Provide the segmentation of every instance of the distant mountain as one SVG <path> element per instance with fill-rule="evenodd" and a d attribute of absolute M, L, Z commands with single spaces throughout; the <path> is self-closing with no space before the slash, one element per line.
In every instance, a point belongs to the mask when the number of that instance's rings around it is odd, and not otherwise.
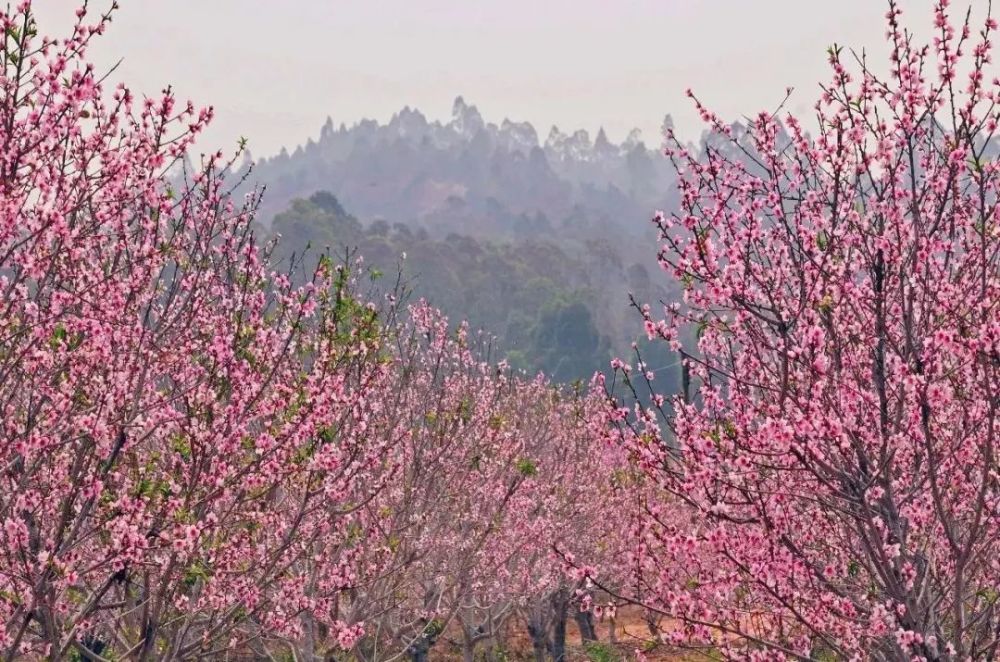
<path fill-rule="evenodd" d="M 429 121 L 420 111 L 404 107 L 385 126 L 368 119 L 349 127 L 327 120 L 316 140 L 309 139 L 305 145 L 256 162 L 249 182 L 268 185 L 260 219 L 266 224 L 292 200 L 326 189 L 359 217 L 422 225 L 429 230 L 452 231 L 479 236 L 515 238 L 529 231 L 557 235 L 564 232 L 589 236 L 647 235 L 644 222 L 654 209 L 671 205 L 674 178 L 668 162 L 654 149 L 647 148 L 636 129 L 621 145 L 610 142 L 602 129 L 593 141 L 584 129 L 566 135 L 553 126 L 542 144 L 532 124 L 504 119 L 499 125 L 486 122 L 476 107 L 458 97 L 454 102 L 451 122 Z"/>

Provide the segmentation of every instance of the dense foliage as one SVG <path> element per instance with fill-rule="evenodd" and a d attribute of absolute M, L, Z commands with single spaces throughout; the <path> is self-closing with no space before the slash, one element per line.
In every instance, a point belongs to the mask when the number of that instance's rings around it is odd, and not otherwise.
<path fill-rule="evenodd" d="M 296 273 L 304 279 L 325 247 L 358 249 L 372 273 L 392 275 L 399 269 L 416 295 L 426 298 L 446 312 L 466 318 L 473 327 L 488 329 L 499 337 L 496 350 L 516 368 L 532 372 L 542 371 L 557 381 L 588 380 L 593 373 L 606 368 L 611 356 L 611 341 L 602 330 L 625 322 L 614 318 L 627 311 L 613 306 L 591 272 L 592 264 L 565 251 L 555 242 L 537 239 L 506 243 L 456 234 L 435 238 L 425 230 L 413 231 L 408 225 L 377 222 L 366 226 L 345 211 L 330 193 L 318 192 L 306 200 L 296 200 L 290 208 L 275 217 L 271 230 L 283 237 L 275 256 L 283 265 L 297 255 L 306 257 Z M 646 271 L 637 266 L 630 283 L 645 297 L 653 291 Z M 588 247 L 597 255 L 608 244 L 594 240 Z"/>

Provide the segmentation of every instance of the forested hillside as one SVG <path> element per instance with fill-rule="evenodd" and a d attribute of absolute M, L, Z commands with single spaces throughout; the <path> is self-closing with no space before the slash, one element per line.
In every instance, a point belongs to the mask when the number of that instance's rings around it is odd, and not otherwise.
<path fill-rule="evenodd" d="M 498 124 L 486 122 L 476 107 L 457 97 L 450 122 L 429 121 L 420 111 L 405 107 L 384 125 L 369 119 L 348 127 L 328 119 L 316 139 L 271 158 L 256 159 L 251 181 L 268 185 L 262 216 L 266 220 L 296 198 L 305 197 L 318 190 L 328 190 L 358 217 L 421 224 L 430 231 L 456 231 L 479 236 L 515 238 L 556 233 L 566 240 L 617 236 L 621 231 L 635 237 L 650 236 L 634 220 L 649 217 L 651 209 L 667 206 L 675 194 L 673 170 L 659 152 L 663 136 L 650 136 L 648 146 L 634 130 L 621 145 L 610 142 L 602 129 L 593 139 L 582 129 L 567 135 L 553 126 L 544 140 L 530 123 L 505 120 Z M 673 126 L 668 115 L 663 127 Z"/>
<path fill-rule="evenodd" d="M 347 128 L 328 121 L 315 142 L 244 167 L 245 184 L 267 187 L 259 218 L 267 233 L 282 234 L 278 256 L 307 255 L 301 274 L 307 273 L 321 250 L 356 248 L 375 272 L 394 275 L 400 265 L 415 297 L 425 298 L 448 313 L 498 336 L 497 348 L 516 367 L 532 372 L 540 370 L 559 380 L 586 379 L 641 335 L 640 318 L 628 307 L 630 291 L 645 302 L 671 299 L 663 281 L 647 270 L 656 253 L 655 234 L 646 222 L 652 209 L 675 207 L 672 170 L 661 154 L 645 145 L 636 130 L 621 144 L 612 144 L 601 130 L 594 140 L 583 130 L 566 135 L 554 127 L 543 142 L 529 122 L 486 123 L 476 108 L 457 98 L 450 123 L 429 122 L 419 111 L 405 108 L 384 125 L 368 120 Z M 658 365 L 671 361 L 665 353 Z"/>

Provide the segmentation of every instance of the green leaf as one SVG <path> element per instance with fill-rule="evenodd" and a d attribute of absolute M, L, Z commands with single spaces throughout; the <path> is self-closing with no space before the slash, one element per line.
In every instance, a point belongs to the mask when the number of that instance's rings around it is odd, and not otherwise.
<path fill-rule="evenodd" d="M 174 437 L 172 445 L 172 450 L 179 455 L 186 462 L 191 460 L 192 450 L 189 440 L 182 435 L 179 434 Z"/>
<path fill-rule="evenodd" d="M 49 340 L 49 346 L 54 350 L 59 348 L 67 339 L 67 332 L 64 326 L 61 323 L 56 325 Z"/>
<path fill-rule="evenodd" d="M 531 477 L 537 475 L 538 471 L 536 463 L 530 459 L 526 458 L 522 458 L 517 461 L 516 466 L 517 469 L 520 474 L 525 477 Z"/>
<path fill-rule="evenodd" d="M 326 444 L 333 443 L 336 439 L 336 430 L 332 426 L 324 428 L 319 432 L 318 437 L 322 444 Z"/>

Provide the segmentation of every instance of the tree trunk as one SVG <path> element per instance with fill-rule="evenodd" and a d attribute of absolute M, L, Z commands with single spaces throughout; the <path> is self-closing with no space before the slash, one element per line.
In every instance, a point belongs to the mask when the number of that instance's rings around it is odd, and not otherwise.
<path fill-rule="evenodd" d="M 574 618 L 579 629 L 582 641 L 597 641 L 598 639 L 593 619 L 593 614 L 589 611 L 583 611 L 578 608 L 574 609 Z"/>
<path fill-rule="evenodd" d="M 644 610 L 644 620 L 646 624 L 648 632 L 656 639 L 659 635 L 659 619 L 651 610 Z"/>
<path fill-rule="evenodd" d="M 429 652 L 431 645 L 427 637 L 422 636 L 412 643 L 408 649 L 409 658 L 411 662 L 429 662 Z"/>
<path fill-rule="evenodd" d="M 299 654 L 306 660 L 315 660 L 316 640 L 317 636 L 315 619 L 308 612 L 301 615 L 302 629 L 302 634 L 299 645 Z"/>
<path fill-rule="evenodd" d="M 508 623 L 506 617 L 501 623 L 495 627 L 491 644 L 488 650 L 487 662 L 497 662 L 505 657 L 508 647 L 507 628 Z"/>
<path fill-rule="evenodd" d="M 533 610 L 528 619 L 527 627 L 529 635 L 532 641 L 535 662 L 545 662 L 545 658 L 549 645 L 547 630 L 544 620 L 537 612 L 537 610 Z"/>
<path fill-rule="evenodd" d="M 474 662 L 476 645 L 477 641 L 474 637 L 469 635 L 467 629 L 463 627 L 463 634 L 462 657 L 463 662 Z"/>
<path fill-rule="evenodd" d="M 566 630 L 569 595 L 567 589 L 561 588 L 552 596 L 552 603 L 554 615 L 553 623 L 553 631 L 551 651 L 552 659 L 556 662 L 566 662 Z"/>
<path fill-rule="evenodd" d="M 373 637 L 364 636 L 353 651 L 356 662 L 373 662 L 377 649 L 377 644 Z M 332 653 L 326 662 L 333 662 Z"/>
<path fill-rule="evenodd" d="M 94 657 L 94 655 L 100 656 L 104 651 L 107 645 L 104 641 L 93 635 L 84 635 L 80 640 L 81 645 L 87 650 L 79 652 L 82 659 L 90 662 L 103 658 Z"/>
<path fill-rule="evenodd" d="M 411 662 L 429 662 L 429 651 L 435 644 L 441 633 L 440 626 L 433 622 L 429 623 L 425 622 L 424 629 L 418 637 L 409 646 L 407 650 Z"/>

